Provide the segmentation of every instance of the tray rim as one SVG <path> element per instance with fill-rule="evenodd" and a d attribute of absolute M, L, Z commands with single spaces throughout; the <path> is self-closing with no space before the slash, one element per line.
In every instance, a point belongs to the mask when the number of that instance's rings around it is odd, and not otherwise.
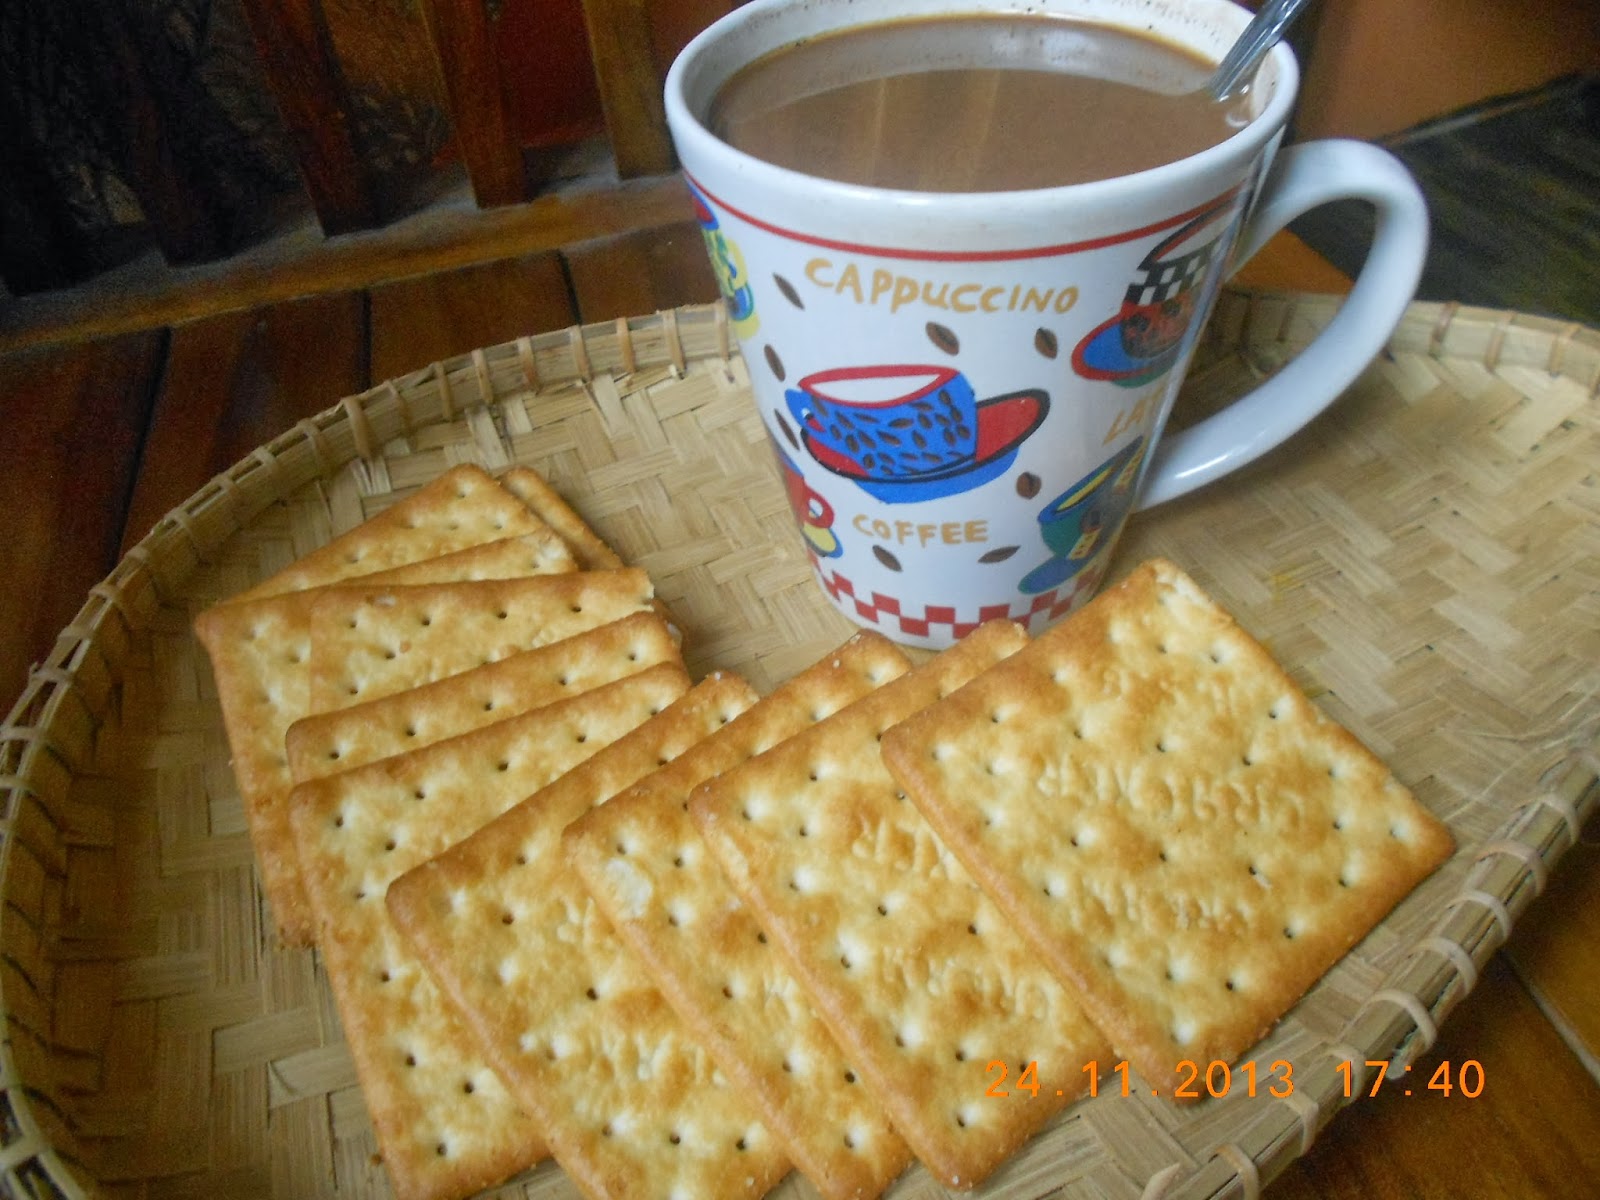
<path fill-rule="evenodd" d="M 692 363 L 738 357 L 726 309 L 718 302 L 569 327 L 467 352 L 343 398 L 254 450 L 170 511 L 96 584 L 43 661 L 34 667 L 0 730 L 0 902 L 6 897 L 19 833 L 40 818 L 60 837 L 63 831 L 44 806 L 92 751 L 92 732 L 114 698 L 120 661 L 134 639 L 195 569 L 261 512 L 314 480 L 328 478 L 392 439 L 481 410 L 491 418 L 500 397 L 660 368 L 681 377 Z M 1540 793 L 1516 809 L 1476 848 L 1472 867 L 1431 928 L 1354 1015 L 1332 1049 L 1350 1057 L 1410 1060 L 1429 1048 L 1448 1013 L 1471 991 L 1483 962 L 1503 943 L 1600 801 L 1599 736 L 1551 770 Z M 1449 303 L 1413 302 L 1389 341 L 1389 348 L 1486 368 L 1528 368 L 1571 379 L 1600 399 L 1600 330 L 1575 322 Z M 1354 1101 L 1299 1086 L 1288 1100 L 1270 1104 L 1188 1175 L 1176 1161 L 1147 1181 L 1146 1197 L 1222 1195 L 1269 1180 L 1305 1150 L 1338 1110 Z M 15 1066 L 5 979 L 0 979 L 0 1013 L 9 1019 L 0 1058 L 0 1097 L 10 1116 L 0 1134 L 0 1174 L 23 1193 L 89 1197 L 100 1193 L 85 1164 L 51 1142 L 34 1109 L 49 1099 L 30 1088 Z M 1297 318 L 1331 314 L 1340 297 L 1229 288 L 1205 334 L 1209 342 L 1247 347 L 1262 341 L 1286 341 Z"/>

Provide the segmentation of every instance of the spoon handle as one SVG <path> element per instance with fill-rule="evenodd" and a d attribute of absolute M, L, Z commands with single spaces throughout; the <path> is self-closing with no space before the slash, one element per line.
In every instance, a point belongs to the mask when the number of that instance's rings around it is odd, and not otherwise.
<path fill-rule="evenodd" d="M 1243 81 L 1251 76 L 1260 60 L 1280 38 L 1305 4 L 1307 0 L 1266 0 L 1214 72 L 1208 87 L 1211 96 L 1218 101 L 1227 99 Z"/>

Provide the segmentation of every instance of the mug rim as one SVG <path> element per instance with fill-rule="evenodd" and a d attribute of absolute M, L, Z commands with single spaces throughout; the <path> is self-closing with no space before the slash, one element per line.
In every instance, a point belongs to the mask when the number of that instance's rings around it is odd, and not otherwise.
<path fill-rule="evenodd" d="M 738 149 L 715 135 L 689 103 L 687 90 L 706 61 L 730 37 L 774 11 L 807 9 L 836 15 L 811 36 L 917 16 L 1005 14 L 1038 16 L 1065 15 L 1053 0 L 1020 5 L 1014 0 L 902 0 L 893 13 L 864 16 L 852 0 L 754 0 L 734 9 L 697 34 L 674 59 L 664 85 L 665 108 L 683 172 L 697 184 L 688 159 L 702 157 L 742 177 L 752 186 L 787 191 L 802 188 L 819 199 L 914 208 L 933 207 L 951 216 L 993 211 L 997 204 L 1058 206 L 1064 201 L 1101 205 L 1136 195 L 1145 196 L 1261 150 L 1285 127 L 1299 88 L 1299 65 L 1287 43 L 1279 41 L 1258 69 L 1258 78 L 1270 71 L 1271 92 L 1260 110 L 1238 132 L 1193 154 L 1137 172 L 1102 179 L 1039 188 L 980 191 L 918 191 L 850 183 L 779 166 Z M 1251 14 L 1231 0 L 1215 0 L 1209 7 L 1239 13 L 1241 31 Z M 753 59 L 747 59 L 730 70 L 709 90 L 713 92 Z M 760 53 L 770 53 L 793 42 L 779 39 Z"/>

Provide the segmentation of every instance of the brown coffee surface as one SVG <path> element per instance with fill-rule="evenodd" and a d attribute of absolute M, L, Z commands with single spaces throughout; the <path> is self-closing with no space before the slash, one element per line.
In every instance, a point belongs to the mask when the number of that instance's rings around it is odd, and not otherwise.
<path fill-rule="evenodd" d="M 1248 97 L 1217 105 L 1201 90 L 1212 65 L 1179 47 L 1143 35 L 1087 22 L 1031 15 L 995 14 L 882 22 L 831 34 L 779 49 L 739 70 L 716 94 L 707 119 L 716 136 L 755 157 L 812 175 L 870 186 L 937 192 L 987 192 L 1059 186 L 1133 173 L 1189 156 L 1226 139 L 1245 122 Z"/>

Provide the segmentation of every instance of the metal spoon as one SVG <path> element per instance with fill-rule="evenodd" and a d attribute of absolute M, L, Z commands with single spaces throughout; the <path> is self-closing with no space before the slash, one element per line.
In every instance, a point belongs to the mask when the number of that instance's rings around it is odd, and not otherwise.
<path fill-rule="evenodd" d="M 1262 57 L 1277 43 L 1308 0 L 1266 0 L 1218 66 L 1206 88 L 1213 99 L 1220 102 L 1229 98 L 1242 83 L 1251 79 Z"/>

